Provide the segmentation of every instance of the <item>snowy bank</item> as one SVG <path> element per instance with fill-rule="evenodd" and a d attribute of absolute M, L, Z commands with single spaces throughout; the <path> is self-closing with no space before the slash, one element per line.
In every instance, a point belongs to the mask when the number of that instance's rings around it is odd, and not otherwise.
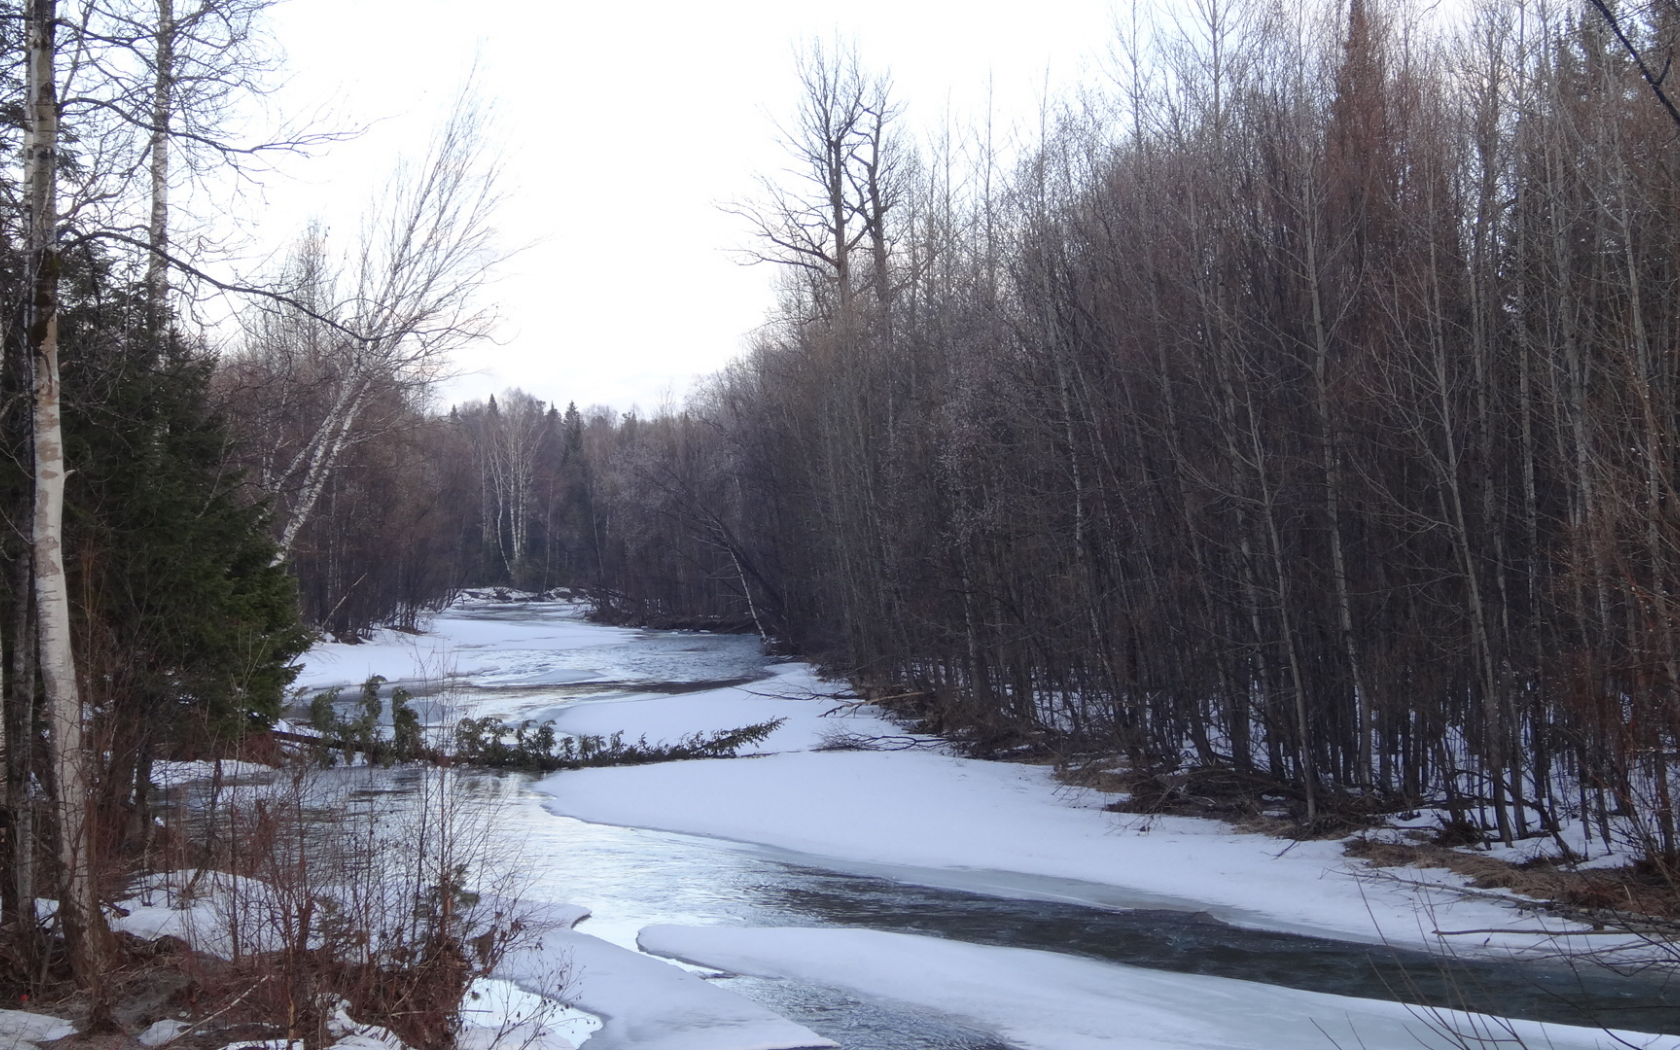
<path fill-rule="evenodd" d="M 1518 913 L 1486 895 L 1467 901 L 1454 892 L 1466 882 L 1445 870 L 1407 870 L 1407 883 L 1373 877 L 1363 862 L 1345 857 L 1341 841 L 1289 841 L 1235 831 L 1221 822 L 1191 817 L 1144 817 L 1106 812 L 1107 796 L 1058 784 L 1046 767 L 966 759 L 932 751 L 816 751 L 839 733 L 903 738 L 903 730 L 868 712 L 823 717 L 836 703 L 808 698 L 819 684 L 804 665 L 785 665 L 770 681 L 679 696 L 574 705 L 559 716 L 560 730 L 598 734 L 618 729 L 655 740 L 777 717 L 788 719 L 757 758 L 561 772 L 539 783 L 553 812 L 590 821 L 695 834 L 764 845 L 857 864 L 919 868 L 962 875 L 969 886 L 974 872 L 1002 872 L 1116 887 L 1152 905 L 1206 911 L 1231 924 L 1359 941 L 1435 945 L 1437 929 L 1514 930 L 1506 934 L 1477 934 L 1473 946 L 1553 951 L 1564 924 Z"/>
<path fill-rule="evenodd" d="M 1678 1050 L 1680 1039 L 1483 1017 L 1204 976 L 1148 970 L 1052 953 L 860 929 L 687 927 L 662 925 L 645 928 L 638 940 L 646 951 L 696 964 L 755 976 L 788 978 L 842 988 L 978 1021 L 1023 1050 L 1293 1050 L 1317 1046 L 1389 1050 L 1462 1050 L 1465 1035 L 1497 1036 L 1500 1045 L 1567 1050 Z"/>
<path fill-rule="evenodd" d="M 548 996 L 601 1018 L 603 1026 L 588 1038 L 586 1050 L 797 1050 L 839 1045 L 750 1001 L 673 965 L 570 929 L 550 929 L 499 964 L 496 975 L 532 993 Z"/>
<path fill-rule="evenodd" d="M 41 1045 L 75 1033 L 74 1025 L 62 1019 L 46 1015 L 14 1010 L 0 1010 L 0 1045 L 12 1050 L 36 1050 Z"/>

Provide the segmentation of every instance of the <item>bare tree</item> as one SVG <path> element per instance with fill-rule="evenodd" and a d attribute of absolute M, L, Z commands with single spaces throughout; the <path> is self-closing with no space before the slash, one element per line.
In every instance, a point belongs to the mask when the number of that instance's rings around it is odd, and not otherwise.
<path fill-rule="evenodd" d="M 751 261 L 770 261 L 802 270 L 825 294 L 828 309 L 849 315 L 856 292 L 868 285 L 883 303 L 890 293 L 888 218 L 903 194 L 899 168 L 900 149 L 894 149 L 894 122 L 902 112 L 893 98 L 890 76 L 866 74 L 855 48 L 812 41 L 798 57 L 798 73 L 802 91 L 801 104 L 791 128 L 783 129 L 783 144 L 792 159 L 791 185 L 774 178 L 761 179 L 762 202 L 732 205 L 728 210 L 747 219 L 762 246 L 746 252 Z M 857 259 L 860 247 L 866 249 L 862 267 Z"/>
<path fill-rule="evenodd" d="M 313 386 L 313 402 L 292 401 L 287 410 L 300 409 L 295 443 L 271 442 L 263 453 L 285 450 L 263 468 L 264 483 L 277 497 L 281 557 L 286 556 L 309 521 L 328 480 L 349 447 L 370 431 L 365 415 L 381 393 L 392 390 L 421 393 L 446 372 L 450 352 L 487 334 L 494 315 L 476 296 L 499 257 L 491 221 L 498 202 L 498 170 L 488 158 L 486 116 L 464 91 L 421 160 L 402 165 L 372 207 L 347 258 L 334 259 L 319 231 L 303 239 L 291 265 L 286 299 L 258 304 L 247 317 L 247 345 L 241 353 L 248 371 L 277 383 L 262 396 L 271 402 L 296 398 L 301 388 L 289 385 L 304 378 Z"/>
<path fill-rule="evenodd" d="M 58 350 L 59 301 L 58 176 L 60 141 L 57 57 L 57 0 L 32 0 L 27 8 L 25 182 L 28 289 L 26 330 L 33 358 L 33 423 L 34 501 L 32 549 L 40 674 L 47 705 L 57 807 L 60 918 L 78 982 L 96 991 L 108 964 L 108 934 L 98 907 L 92 867 L 92 756 L 83 741 L 83 711 L 71 636 L 70 601 L 64 563 L 63 500 L 67 470 L 62 429 Z M 96 994 L 96 1010 L 103 1006 Z"/>

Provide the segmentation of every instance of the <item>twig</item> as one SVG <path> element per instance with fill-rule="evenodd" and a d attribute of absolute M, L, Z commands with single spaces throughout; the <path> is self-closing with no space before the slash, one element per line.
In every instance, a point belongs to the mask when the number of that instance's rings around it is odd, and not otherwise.
<path fill-rule="evenodd" d="M 223 1007 L 181 1030 L 160 1046 L 170 1045 L 211 1021 L 235 1008 L 248 998 L 263 984 L 273 979 L 275 975 L 269 974 L 262 977 L 243 993 Z"/>

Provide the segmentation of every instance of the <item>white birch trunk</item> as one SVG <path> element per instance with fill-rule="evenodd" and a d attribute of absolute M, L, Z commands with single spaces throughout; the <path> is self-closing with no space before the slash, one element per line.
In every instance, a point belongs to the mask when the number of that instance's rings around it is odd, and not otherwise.
<path fill-rule="evenodd" d="M 301 490 L 283 528 L 273 564 L 279 564 L 287 558 L 301 530 L 308 520 L 318 499 L 350 439 L 367 387 L 365 382 L 352 381 L 343 391 L 334 410 L 318 431 Z"/>
<path fill-rule="evenodd" d="M 169 289 L 169 271 L 163 256 L 169 245 L 168 236 L 170 149 L 169 137 L 172 118 L 172 94 L 174 71 L 174 39 L 175 29 L 173 0 L 157 0 L 157 22 L 155 38 L 155 61 L 150 152 L 151 204 L 148 235 L 152 252 L 148 259 L 146 279 L 148 303 L 153 323 L 160 323 L 167 305 Z"/>
<path fill-rule="evenodd" d="M 90 758 L 84 743 L 83 715 L 71 642 L 68 590 L 63 557 L 62 513 L 66 468 L 61 428 L 58 356 L 58 284 L 56 164 L 58 121 L 55 75 L 56 0 L 31 0 L 27 17 L 28 121 L 25 164 L 28 246 L 31 282 L 28 333 L 34 360 L 33 406 L 35 495 L 33 519 L 34 585 L 38 615 L 39 666 L 47 707 L 58 808 L 60 880 L 60 914 L 74 972 L 82 987 L 96 988 L 106 967 L 103 919 L 97 908 L 91 856 Z"/>

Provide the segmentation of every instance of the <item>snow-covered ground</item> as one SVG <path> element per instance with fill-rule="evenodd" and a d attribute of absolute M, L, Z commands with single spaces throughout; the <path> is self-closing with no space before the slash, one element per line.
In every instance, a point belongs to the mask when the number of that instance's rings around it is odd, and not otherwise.
<path fill-rule="evenodd" d="M 903 738 L 903 730 L 864 709 L 841 714 L 835 702 L 804 698 L 823 688 L 806 665 L 786 664 L 772 679 L 750 685 L 671 697 L 580 703 L 556 720 L 562 731 L 597 734 L 618 729 L 655 740 L 782 717 L 787 720 L 750 761 L 674 763 L 565 772 L 541 782 L 554 811 L 584 820 L 713 836 L 865 864 L 907 866 L 967 873 L 1018 873 L 1119 888 L 1154 906 L 1180 905 L 1239 925 L 1363 941 L 1435 946 L 1435 930 L 1502 929 L 1518 932 L 1474 935 L 1473 946 L 1554 950 L 1568 929 L 1483 898 L 1467 900 L 1449 891 L 1465 884 L 1446 870 L 1407 871 L 1409 881 L 1439 884 L 1438 892 L 1380 877 L 1344 855 L 1340 841 L 1291 841 L 1235 832 L 1221 822 L 1187 817 L 1140 817 L 1106 812 L 1107 796 L 1058 784 L 1046 767 L 965 759 L 929 750 L 822 750 L 836 735 Z"/>
<path fill-rule="evenodd" d="M 37 1050 L 40 1045 L 72 1034 L 75 1030 L 72 1024 L 57 1018 L 41 1014 L 12 1010 L 0 1010 L 0 1047 L 5 1047 L 9 1050 Z"/>
<path fill-rule="evenodd" d="M 928 881 L 1030 894 L 1032 879 L 1056 879 L 1062 899 L 1090 888 L 1090 900 L 1203 910 L 1234 924 L 1367 942 L 1438 945 L 1438 931 L 1478 931 L 1451 938 L 1457 951 L 1556 950 L 1570 930 L 1483 896 L 1460 897 L 1460 878 L 1444 871 L 1407 871 L 1405 881 L 1375 877 L 1334 842 L 1293 842 L 1234 832 L 1218 822 L 1176 817 L 1137 818 L 1104 811 L 1105 797 L 1059 785 L 1043 767 L 966 760 L 935 750 L 833 750 L 840 737 L 903 739 L 903 730 L 867 710 L 842 709 L 808 667 L 785 662 L 754 683 L 666 695 L 644 692 L 557 697 L 548 701 L 561 731 L 665 740 L 779 718 L 784 724 L 748 758 L 564 772 L 541 783 L 553 812 L 595 822 L 703 835 L 789 850 L 846 864 L 921 870 Z M 1048 953 L 860 930 L 661 927 L 644 930 L 640 941 L 648 951 L 723 970 L 800 980 L 939 1011 L 1024 1048 L 1247 1048 L 1456 1046 L 1430 1034 L 1439 1018 L 1398 1006 L 1213 978 L 1150 971 Z M 555 605 L 504 618 L 474 610 L 440 615 L 425 638 L 389 635 L 360 646 L 325 645 L 309 653 L 303 683 L 349 685 L 375 672 L 395 681 L 455 674 L 478 687 L 623 680 L 643 634 L 581 623 L 573 609 Z M 586 1046 L 753 1050 L 828 1045 L 827 1041 L 684 971 L 573 930 L 550 934 L 545 953 L 522 955 L 506 975 L 536 991 L 544 964 L 568 964 L 565 999 L 607 1019 Z M 1531 1046 L 1582 1047 L 1624 1045 L 1601 1033 L 1521 1023 L 1513 1031 Z M 1625 1037 L 1635 1046 L 1680 1048 L 1680 1038 Z M 1451 1026 L 1467 1030 L 1492 1023 L 1457 1017 Z"/>

